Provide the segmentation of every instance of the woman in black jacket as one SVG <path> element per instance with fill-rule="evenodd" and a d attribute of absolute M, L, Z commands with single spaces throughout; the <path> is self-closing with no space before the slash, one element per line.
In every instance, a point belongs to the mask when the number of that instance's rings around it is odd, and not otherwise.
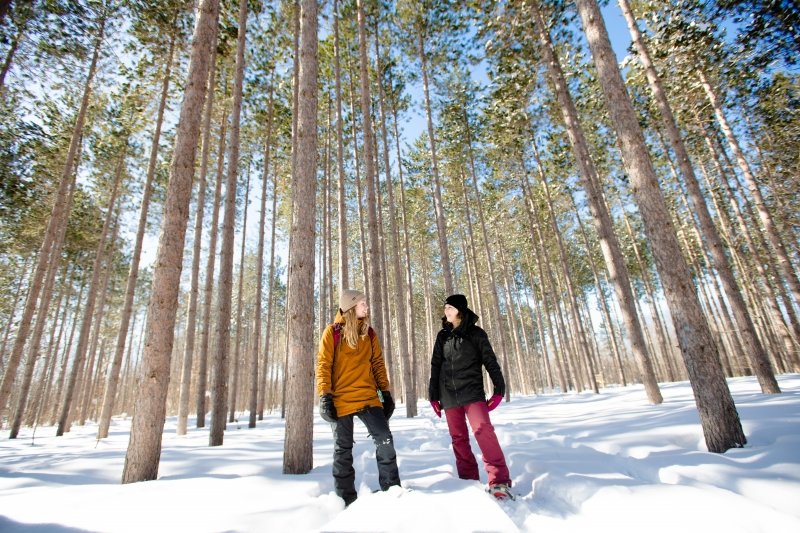
<path fill-rule="evenodd" d="M 478 317 L 468 306 L 466 296 L 456 293 L 446 299 L 444 307 L 443 328 L 437 336 L 432 355 L 429 399 L 432 407 L 437 416 L 444 410 L 456 460 L 457 471 L 460 479 L 479 480 L 478 464 L 470 446 L 469 434 L 466 421 L 468 420 L 483 457 L 484 464 L 488 475 L 489 492 L 498 499 L 513 498 L 510 490 L 511 482 L 505 459 L 489 417 L 489 412 L 499 405 L 505 392 L 505 385 L 501 369 L 485 331 L 476 324 Z M 484 391 L 482 370 L 485 366 L 494 387 L 493 395 L 487 402 Z"/>

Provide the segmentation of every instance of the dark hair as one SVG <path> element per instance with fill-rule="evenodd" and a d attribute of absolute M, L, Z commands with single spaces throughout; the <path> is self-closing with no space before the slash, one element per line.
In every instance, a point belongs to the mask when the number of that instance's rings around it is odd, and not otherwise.
<path fill-rule="evenodd" d="M 448 323 L 451 329 L 455 327 L 452 323 L 448 321 L 446 316 L 441 317 L 442 323 L 442 328 L 444 329 L 448 329 Z M 462 312 L 459 310 L 457 316 L 460 320 L 464 321 L 464 316 Z"/>

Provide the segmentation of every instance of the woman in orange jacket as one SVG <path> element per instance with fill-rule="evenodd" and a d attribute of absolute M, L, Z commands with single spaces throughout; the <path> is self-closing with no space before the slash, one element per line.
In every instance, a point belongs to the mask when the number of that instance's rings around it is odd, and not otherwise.
<path fill-rule="evenodd" d="M 320 398 L 320 416 L 331 424 L 334 440 L 333 474 L 336 492 L 348 507 L 357 497 L 352 453 L 353 441 L 354 415 L 358 417 L 366 427 L 376 446 L 376 457 L 381 491 L 400 484 L 393 439 L 388 422 L 394 410 L 394 402 L 389 390 L 390 386 L 379 341 L 369 324 L 367 299 L 364 294 L 355 290 L 344 290 L 341 295 L 339 309 L 333 324 L 326 327 L 320 340 L 316 368 L 317 393 Z"/>

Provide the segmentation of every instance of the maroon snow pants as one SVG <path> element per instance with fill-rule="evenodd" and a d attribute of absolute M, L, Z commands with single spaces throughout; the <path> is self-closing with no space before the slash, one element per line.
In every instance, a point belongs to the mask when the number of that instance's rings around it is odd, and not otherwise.
<path fill-rule="evenodd" d="M 498 484 L 506 484 L 511 485 L 508 468 L 494 429 L 490 421 L 488 408 L 485 402 L 480 401 L 463 406 L 445 410 L 446 418 L 456 460 L 456 465 L 459 478 L 464 479 L 480 480 L 477 462 L 470 445 L 469 432 L 466 421 L 468 420 L 482 454 L 489 485 Z"/>

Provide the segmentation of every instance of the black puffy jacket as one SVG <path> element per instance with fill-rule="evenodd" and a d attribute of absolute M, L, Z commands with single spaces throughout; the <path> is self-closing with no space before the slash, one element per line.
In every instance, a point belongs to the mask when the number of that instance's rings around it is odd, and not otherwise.
<path fill-rule="evenodd" d="M 486 400 L 483 384 L 482 368 L 485 367 L 492 381 L 495 394 L 505 395 L 505 385 L 501 369 L 485 331 L 476 324 L 478 317 L 473 311 L 467 310 L 466 315 L 458 327 L 454 328 L 447 322 L 437 336 L 431 360 L 431 374 L 429 386 L 429 400 L 441 402 L 443 410 Z"/>

